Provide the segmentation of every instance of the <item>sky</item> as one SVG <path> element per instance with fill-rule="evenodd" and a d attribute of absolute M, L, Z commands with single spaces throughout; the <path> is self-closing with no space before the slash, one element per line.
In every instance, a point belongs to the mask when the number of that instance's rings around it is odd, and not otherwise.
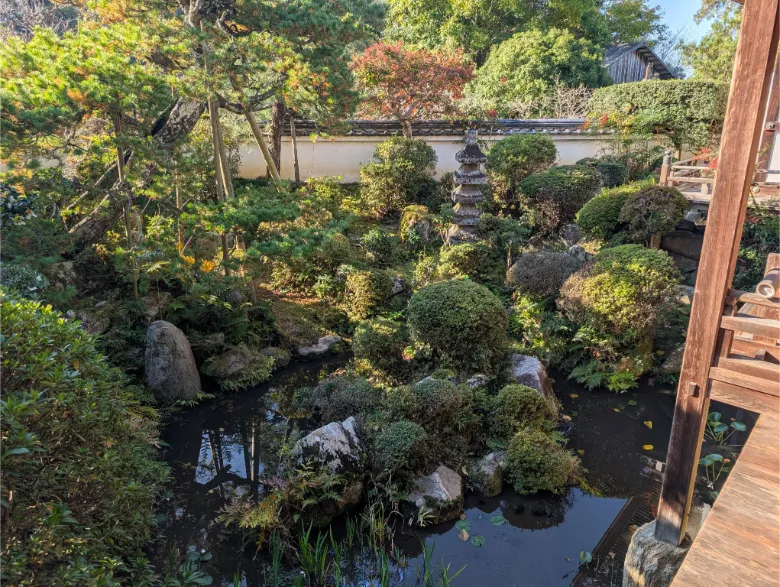
<path fill-rule="evenodd" d="M 684 25 L 686 26 L 685 36 L 688 41 L 697 41 L 709 30 L 710 26 L 709 22 L 704 22 L 698 25 L 694 21 L 694 15 L 701 5 L 700 0 L 655 0 L 655 2 L 649 2 L 649 4 L 657 3 L 663 9 L 664 15 L 664 22 L 669 28 L 670 32 L 675 33 Z"/>

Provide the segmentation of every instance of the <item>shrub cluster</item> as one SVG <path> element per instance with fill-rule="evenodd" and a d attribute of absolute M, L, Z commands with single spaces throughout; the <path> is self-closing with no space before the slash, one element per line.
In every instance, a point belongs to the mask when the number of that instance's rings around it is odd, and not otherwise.
<path fill-rule="evenodd" d="M 676 188 L 663 186 L 648 186 L 631 195 L 627 200 L 620 212 L 620 222 L 626 224 L 632 238 L 635 242 L 646 243 L 654 236 L 672 230 L 683 218 L 689 207 L 688 201 Z"/>
<path fill-rule="evenodd" d="M 512 438 L 507 448 L 504 467 L 508 479 L 519 494 L 535 493 L 539 491 L 548 491 L 559 494 L 578 474 L 579 467 L 578 460 L 568 451 L 564 449 L 542 431 L 530 429 L 518 431 Z"/>
<path fill-rule="evenodd" d="M 487 372 L 494 372 L 506 351 L 507 315 L 500 300 L 486 288 L 469 280 L 453 280 L 426 285 L 413 295 L 408 306 L 408 325 L 413 340 L 430 346 L 433 351 L 451 363 L 454 368 L 465 370 L 472 369 Z"/>
<path fill-rule="evenodd" d="M 381 317 L 361 322 L 355 329 L 352 346 L 355 358 L 367 360 L 373 366 L 392 375 L 399 375 L 404 369 L 404 349 L 409 345 L 409 338 L 407 329 L 404 323 Z"/>
<path fill-rule="evenodd" d="M 621 210 L 632 195 L 653 184 L 646 182 L 636 182 L 613 188 L 604 189 L 597 195 L 586 203 L 577 214 L 576 221 L 579 228 L 589 237 L 607 240 L 619 233 L 624 228 L 620 220 Z"/>
<path fill-rule="evenodd" d="M 624 184 L 628 179 L 628 170 L 626 162 L 617 157 L 606 156 L 601 158 L 585 158 L 576 162 L 576 165 L 585 165 L 593 167 L 599 172 L 602 178 L 602 185 L 606 188 L 612 188 Z"/>
<path fill-rule="evenodd" d="M 435 192 L 436 188 L 433 178 L 437 157 L 434 150 L 423 140 L 394 137 L 377 145 L 374 154 L 373 160 L 361 168 L 361 196 L 375 216 L 380 217 L 392 212 L 399 212 L 406 205 L 417 202 L 430 192 Z"/>
<path fill-rule="evenodd" d="M 601 185 L 601 176 L 595 168 L 587 166 L 577 165 L 575 166 L 558 166 L 542 172 L 531 175 L 521 182 L 519 188 L 524 200 L 523 205 L 539 218 L 534 218 L 534 224 L 544 232 L 551 232 L 564 223 L 571 222 L 582 206 L 596 194 Z"/>
<path fill-rule="evenodd" d="M 108 584 L 115 580 L 118 563 L 129 566 L 132 559 L 144 560 L 140 548 L 150 539 L 155 503 L 168 472 L 164 464 L 154 459 L 157 435 L 155 410 L 140 405 L 123 374 L 96 351 L 94 339 L 83 331 L 77 321 L 67 320 L 49 307 L 0 293 L 0 308 L 3 318 L 2 357 L 3 402 L 0 406 L 2 438 L 2 495 L 5 520 L 3 531 L 3 578 L 11 584 Z"/>
<path fill-rule="evenodd" d="M 500 283 L 503 275 L 504 262 L 496 250 L 481 242 L 475 243 L 464 243 L 445 247 L 441 251 L 437 270 L 438 278 L 444 280 L 448 279 L 468 277 L 480 283 Z"/>
<path fill-rule="evenodd" d="M 379 228 L 373 228 L 365 233 L 360 240 L 361 247 L 365 250 L 370 261 L 377 266 L 382 267 L 386 267 L 392 263 L 398 252 L 399 242 L 397 237 Z"/>
<path fill-rule="evenodd" d="M 315 388 L 310 399 L 310 405 L 319 411 L 323 422 L 343 421 L 351 416 L 362 418 L 380 407 L 381 401 L 381 391 L 362 378 L 356 378 L 336 376 L 325 379 Z"/>
<path fill-rule="evenodd" d="M 496 195 L 505 203 L 509 203 L 515 193 L 520 182 L 531 174 L 547 169 L 553 165 L 557 157 L 557 150 L 551 137 L 544 135 L 510 135 L 493 145 L 488 153 L 486 168 Z"/>
<path fill-rule="evenodd" d="M 364 271 L 352 271 L 347 275 L 345 289 L 345 300 L 348 315 L 354 320 L 363 320 L 374 314 L 388 299 L 392 295 L 393 274 L 383 270 L 366 270 Z"/>
<path fill-rule="evenodd" d="M 503 387 L 496 396 L 491 397 L 489 423 L 491 437 L 503 441 L 507 441 L 519 430 L 527 428 L 538 428 L 546 420 L 553 420 L 556 414 L 549 402 L 535 389 L 522 385 L 513 384 Z"/>
<path fill-rule="evenodd" d="M 548 251 L 523 253 L 507 272 L 506 280 L 509 285 L 515 288 L 518 292 L 543 298 L 553 296 L 557 296 L 561 288 L 570 275 L 581 267 L 581 262 L 570 254 Z"/>
<path fill-rule="evenodd" d="M 373 448 L 375 465 L 379 471 L 387 471 L 394 472 L 402 468 L 414 470 L 423 462 L 427 435 L 423 427 L 407 420 L 401 420 L 392 423 L 374 439 Z"/>

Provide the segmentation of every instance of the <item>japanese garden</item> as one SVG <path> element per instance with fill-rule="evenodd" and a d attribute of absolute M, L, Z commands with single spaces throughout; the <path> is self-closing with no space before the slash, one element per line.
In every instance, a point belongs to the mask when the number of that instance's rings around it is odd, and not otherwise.
<path fill-rule="evenodd" d="M 780 123 L 777 0 L 703 0 L 694 18 L 710 27 L 697 39 L 667 25 L 661 7 L 645 0 L 437 1 L 383 0 L 8 0 L 0 10 L 0 541 L 0 582 L 10 586 L 437 586 L 482 585 L 669 586 L 681 567 L 693 569 L 708 528 L 740 462 L 751 463 L 750 443 L 777 420 L 780 259 L 780 153 L 773 134 Z M 762 20 L 775 40 L 748 56 L 739 36 L 758 35 Z M 709 294 L 717 289 L 711 345 L 701 345 Z M 701 347 L 710 378 L 692 385 Z M 769 400 L 726 401 L 744 387 Z M 768 77 L 752 92 L 749 60 Z M 749 125 L 736 112 L 760 112 Z M 738 585 L 771 585 L 749 577 Z"/>

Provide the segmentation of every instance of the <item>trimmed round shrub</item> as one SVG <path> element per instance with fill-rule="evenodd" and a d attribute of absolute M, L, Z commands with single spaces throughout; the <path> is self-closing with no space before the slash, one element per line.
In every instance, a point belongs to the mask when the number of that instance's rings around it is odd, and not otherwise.
<path fill-rule="evenodd" d="M 549 231 L 556 229 L 562 224 L 572 221 L 582 206 L 596 194 L 601 185 L 601 176 L 597 170 L 588 166 L 576 165 L 574 166 L 557 166 L 545 171 L 533 174 L 521 182 L 519 188 L 521 193 L 528 201 L 525 205 L 533 209 L 546 204 L 549 210 L 545 212 L 546 221 L 543 228 Z"/>
<path fill-rule="evenodd" d="M 408 331 L 405 324 L 382 317 L 372 319 L 361 322 L 355 329 L 352 347 L 356 358 L 367 360 L 371 365 L 380 370 L 391 373 L 397 373 L 402 370 L 404 366 L 403 353 L 405 348 L 409 343 Z"/>
<path fill-rule="evenodd" d="M 392 295 L 393 275 L 383 270 L 369 270 L 365 271 L 352 271 L 347 276 L 345 286 L 345 300 L 349 317 L 354 320 L 363 320 L 374 314 Z"/>
<path fill-rule="evenodd" d="M 337 377 L 326 378 L 318 385 L 312 393 L 310 404 L 313 408 L 319 409 L 322 421 L 324 422 L 343 421 L 351 416 L 362 417 L 379 408 L 381 401 L 381 391 L 362 378 Z"/>
<path fill-rule="evenodd" d="M 493 145 L 487 155 L 486 171 L 494 181 L 505 182 L 512 188 L 516 187 L 521 181 L 530 175 L 546 169 L 553 165 L 557 157 L 557 151 L 551 136 L 540 134 L 508 135 Z"/>
<path fill-rule="evenodd" d="M 609 334 L 625 340 L 635 340 L 646 334 L 658 317 L 676 297 L 677 285 L 683 278 L 669 255 L 663 251 L 645 248 L 639 245 L 622 245 L 600 251 L 595 257 L 593 262 L 572 275 L 564 284 L 558 303 L 567 317 L 576 323 L 587 326 L 595 332 Z"/>
<path fill-rule="evenodd" d="M 422 205 L 414 204 L 405 207 L 402 212 L 399 229 L 401 240 L 413 250 L 429 242 L 433 236 L 433 227 L 434 217 L 430 212 L 428 207 Z"/>
<path fill-rule="evenodd" d="M 391 264 L 396 256 L 398 250 L 399 242 L 397 237 L 389 233 L 378 228 L 374 228 L 365 233 L 360 240 L 361 245 L 366 252 L 370 260 L 378 266 L 385 267 Z"/>
<path fill-rule="evenodd" d="M 571 453 L 560 446 L 543 432 L 538 430 L 521 430 L 513 436 L 507 447 L 504 468 L 507 478 L 517 492 L 523 495 L 544 491 L 559 493 L 576 477 L 579 469 L 579 462 Z"/>
<path fill-rule="evenodd" d="M 493 372 L 506 353 L 506 331 L 508 323 L 507 316 L 501 301 L 486 288 L 469 280 L 453 280 L 433 284 L 423 287 L 412 296 L 407 309 L 409 330 L 413 340 L 430 346 L 433 351 L 452 363 L 453 367 L 463 370 L 472 369 L 485 372 Z"/>
<path fill-rule="evenodd" d="M 504 263 L 495 250 L 482 243 L 465 243 L 449 246 L 442 249 L 439 256 L 438 275 L 439 279 L 447 279 L 467 277 L 482 283 L 500 283 L 503 271 Z"/>
<path fill-rule="evenodd" d="M 372 161 L 361 168 L 361 196 L 374 215 L 380 217 L 392 212 L 400 211 L 405 205 L 416 202 L 430 192 L 435 192 L 436 188 L 433 178 L 437 159 L 435 151 L 423 140 L 394 137 L 377 145 Z"/>
<path fill-rule="evenodd" d="M 28 299 L 37 299 L 43 290 L 49 287 L 49 280 L 43 275 L 28 265 L 17 263 L 2 262 L 0 265 L 0 284 L 17 294 Z"/>
<path fill-rule="evenodd" d="M 612 188 L 624 184 L 628 179 L 628 169 L 626 163 L 616 158 L 609 157 L 605 157 L 600 159 L 594 158 L 585 158 L 576 162 L 576 165 L 584 165 L 593 167 L 598 171 L 602 178 L 602 185 L 606 188 Z"/>
<path fill-rule="evenodd" d="M 395 471 L 402 468 L 415 469 L 423 460 L 427 435 L 424 429 L 418 424 L 406 420 L 402 420 L 391 424 L 384 430 L 378 434 L 373 443 L 375 467 L 381 471 Z"/>
<path fill-rule="evenodd" d="M 623 227 L 620 220 L 621 210 L 630 197 L 642 189 L 649 186 L 648 182 L 636 182 L 613 188 L 604 189 L 581 208 L 576 217 L 576 222 L 578 226 L 587 236 L 606 240 L 616 235 Z"/>
<path fill-rule="evenodd" d="M 117 564 L 130 568 L 152 536 L 152 524 L 157 502 L 168 473 L 166 465 L 157 458 L 157 413 L 153 408 L 141 405 L 137 396 L 142 390 L 129 386 L 126 376 L 95 349 L 95 338 L 87 334 L 77 320 L 68 320 L 50 307 L 0 292 L 0 312 L 4 321 L 1 356 L 3 399 L 0 410 L 2 425 L 2 496 L 5 501 L 13 493 L 13 507 L 3 506 L 3 581 L 15 585 L 94 585 L 115 583 Z"/>
<path fill-rule="evenodd" d="M 446 379 L 428 378 L 413 385 L 412 390 L 417 399 L 414 419 L 422 423 L 435 424 L 433 423 L 445 424 L 450 423 L 464 402 L 463 391 L 460 386 Z"/>
<path fill-rule="evenodd" d="M 684 217 L 689 207 L 688 201 L 676 188 L 657 185 L 653 185 L 640 190 L 631 196 L 626 202 L 620 212 L 620 222 L 627 225 L 632 239 L 636 242 L 644 243 L 649 241 L 651 237 L 672 230 Z"/>
<path fill-rule="evenodd" d="M 582 263 L 570 254 L 548 251 L 523 253 L 507 272 L 506 281 L 519 292 L 541 297 L 557 296 L 566 279 L 581 267 Z"/>
<path fill-rule="evenodd" d="M 414 286 L 419 288 L 434 282 L 438 280 L 439 261 L 438 256 L 430 255 L 419 258 L 414 268 L 413 281 Z"/>
<path fill-rule="evenodd" d="M 513 436 L 516 432 L 527 427 L 536 428 L 546 420 L 554 418 L 555 414 L 551 405 L 537 390 L 523 385 L 511 384 L 501 389 L 497 395 L 492 398 L 490 403 L 491 407 L 489 424 L 491 434 L 495 439 L 507 440 Z"/>

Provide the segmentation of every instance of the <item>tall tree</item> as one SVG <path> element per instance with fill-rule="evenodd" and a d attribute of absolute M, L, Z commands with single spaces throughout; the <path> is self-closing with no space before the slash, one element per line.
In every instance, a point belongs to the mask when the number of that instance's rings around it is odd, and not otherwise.
<path fill-rule="evenodd" d="M 407 139 L 412 137 L 411 121 L 421 117 L 438 118 L 455 115 L 458 111 L 457 102 L 462 98 L 464 86 L 473 77 L 473 67 L 459 50 L 449 53 L 409 48 L 400 41 L 392 45 L 380 42 L 367 48 L 365 52 L 354 59 L 352 66 L 358 80 L 358 86 L 363 92 L 363 111 L 369 115 L 395 118 L 401 122 Z"/>
<path fill-rule="evenodd" d="M 698 79 L 729 82 L 731 78 L 742 17 L 742 5 L 721 0 L 704 0 L 702 7 L 697 13 L 695 17 L 696 22 L 701 22 L 708 18 L 712 20 L 711 30 L 698 42 L 686 43 L 681 43 L 682 57 L 683 64 L 691 69 L 693 73 L 693 78 Z"/>

